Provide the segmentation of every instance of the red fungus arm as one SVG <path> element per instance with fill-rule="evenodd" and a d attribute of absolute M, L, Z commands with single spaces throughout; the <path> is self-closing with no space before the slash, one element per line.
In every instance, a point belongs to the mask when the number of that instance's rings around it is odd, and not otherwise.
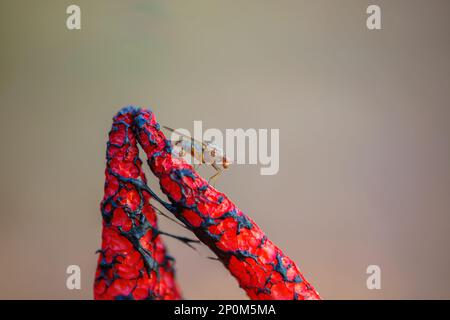
<path fill-rule="evenodd" d="M 146 186 L 146 179 L 141 167 L 141 162 L 133 130 L 134 108 L 125 108 L 115 116 L 107 145 L 104 196 L 101 206 L 103 220 L 102 243 L 94 284 L 94 299 L 180 299 L 180 293 L 174 278 L 173 261 L 166 253 L 165 247 L 159 234 L 155 212 L 149 203 L 150 195 L 142 190 L 142 186 Z M 142 184 L 130 183 L 128 179 L 138 179 Z"/>
<path fill-rule="evenodd" d="M 267 237 L 254 221 L 237 208 L 228 197 L 211 186 L 194 171 L 192 167 L 184 161 L 172 157 L 170 144 L 162 133 L 153 113 L 149 111 L 136 109 L 135 125 L 139 141 L 147 155 L 149 164 L 152 171 L 159 179 L 162 190 L 168 197 L 173 206 L 173 211 L 178 219 L 187 225 L 190 230 L 215 253 L 224 265 L 238 281 L 240 286 L 245 290 L 251 299 L 320 299 L 319 295 L 303 276 L 294 262 L 277 247 Z"/>

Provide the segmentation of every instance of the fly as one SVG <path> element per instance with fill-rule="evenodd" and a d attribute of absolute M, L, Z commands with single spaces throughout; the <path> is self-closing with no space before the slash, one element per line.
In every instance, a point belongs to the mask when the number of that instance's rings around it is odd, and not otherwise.
<path fill-rule="evenodd" d="M 173 133 L 175 133 L 180 137 L 176 140 L 170 140 L 173 150 L 172 154 L 179 158 L 184 158 L 188 152 L 194 160 L 195 159 L 201 164 L 209 165 L 217 172 L 208 179 L 208 183 L 214 183 L 217 178 L 226 170 L 229 168 L 232 162 L 225 154 L 221 148 L 216 145 L 211 141 L 199 141 L 167 126 L 162 126 L 166 129 Z"/>

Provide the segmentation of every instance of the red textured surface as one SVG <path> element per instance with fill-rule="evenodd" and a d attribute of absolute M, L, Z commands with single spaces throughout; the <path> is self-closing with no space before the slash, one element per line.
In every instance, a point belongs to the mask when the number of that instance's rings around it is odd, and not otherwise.
<path fill-rule="evenodd" d="M 194 171 L 192 167 L 184 161 L 176 158 L 172 158 L 170 144 L 162 133 L 153 113 L 147 110 L 135 109 L 135 126 L 139 141 L 148 156 L 148 162 L 153 173 L 158 177 L 162 190 L 168 197 L 173 206 L 173 212 L 177 218 L 188 226 L 198 238 L 213 250 L 224 265 L 238 281 L 240 286 L 245 290 L 251 299 L 320 299 L 319 295 L 303 276 L 294 262 L 272 243 L 254 221 L 237 208 L 228 197 L 211 186 Z"/>
<path fill-rule="evenodd" d="M 101 205 L 103 221 L 102 242 L 94 286 L 94 299 L 180 299 L 180 293 L 174 278 L 173 261 L 166 253 L 165 247 L 159 234 L 155 212 L 149 204 L 150 196 L 138 185 L 127 182 L 127 179 L 140 179 L 145 185 L 146 179 L 142 171 L 135 136 L 133 132 L 134 108 L 127 108 L 118 113 L 114 120 L 107 147 L 104 196 Z"/>

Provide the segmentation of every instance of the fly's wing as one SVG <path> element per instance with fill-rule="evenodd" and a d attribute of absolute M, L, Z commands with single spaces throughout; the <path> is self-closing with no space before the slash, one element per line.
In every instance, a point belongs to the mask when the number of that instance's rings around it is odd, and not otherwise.
<path fill-rule="evenodd" d="M 169 141 L 171 142 L 172 152 L 172 156 L 178 158 L 182 158 L 186 155 L 187 151 L 185 149 L 182 144 L 182 141 L 181 143 L 178 141 Z"/>
<path fill-rule="evenodd" d="M 203 155 L 203 149 L 202 144 L 197 143 L 197 141 L 195 140 L 191 140 L 190 142 L 189 140 L 190 152 L 191 156 L 198 162 L 193 164 L 201 164 L 204 162 Z"/>
<path fill-rule="evenodd" d="M 197 140 L 176 130 L 166 126 L 164 126 L 162 127 L 169 131 L 173 133 L 175 133 L 181 137 L 183 137 L 189 140 L 191 140 L 195 142 L 196 144 L 200 144 L 202 146 L 206 148 L 208 145 L 207 143 Z"/>
<path fill-rule="evenodd" d="M 226 161 L 228 165 L 231 164 L 231 160 L 227 158 L 221 148 L 212 143 L 208 143 L 202 142 L 180 132 L 167 126 L 162 126 L 167 130 L 180 136 L 181 137 L 186 138 L 177 144 L 187 145 L 183 149 L 201 163 L 212 164 L 214 163 L 221 164 Z M 171 141 L 173 146 L 176 142 Z M 190 144 L 188 148 L 187 146 L 188 142 Z"/>
<path fill-rule="evenodd" d="M 172 155 L 176 158 L 183 159 L 191 164 L 199 164 L 203 163 L 202 154 L 202 146 L 196 143 L 192 144 L 192 140 L 171 141 L 172 149 Z M 190 158 L 187 157 L 189 154 Z"/>
<path fill-rule="evenodd" d="M 209 164 L 218 163 L 216 164 L 221 164 L 223 159 L 223 151 L 217 146 L 211 143 L 207 145 L 204 151 L 204 159 L 205 163 Z"/>

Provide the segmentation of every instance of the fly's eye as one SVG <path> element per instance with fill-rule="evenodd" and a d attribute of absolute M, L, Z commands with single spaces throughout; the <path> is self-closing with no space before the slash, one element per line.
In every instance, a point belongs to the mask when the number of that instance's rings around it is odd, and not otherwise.
<path fill-rule="evenodd" d="M 217 156 L 216 155 L 216 151 L 217 150 L 213 149 L 210 151 L 210 155 L 213 157 Z"/>
<path fill-rule="evenodd" d="M 226 157 L 223 157 L 222 164 L 223 168 L 227 169 L 228 168 L 230 164 L 228 160 L 227 161 Z"/>

